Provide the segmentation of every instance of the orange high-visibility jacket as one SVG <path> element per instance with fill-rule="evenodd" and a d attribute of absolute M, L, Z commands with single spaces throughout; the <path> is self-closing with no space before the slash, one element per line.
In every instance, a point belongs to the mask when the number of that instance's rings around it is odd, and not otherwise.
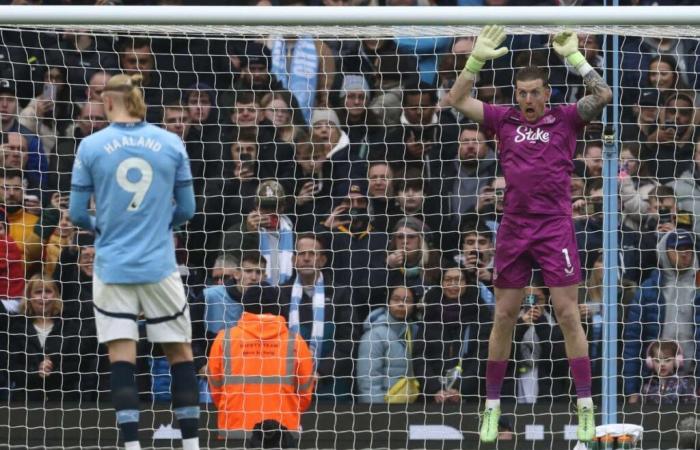
<path fill-rule="evenodd" d="M 218 426 L 222 436 L 228 431 L 252 431 L 255 425 L 267 419 L 276 420 L 291 431 L 300 431 L 300 416 L 310 405 L 315 382 L 312 354 L 303 338 L 297 334 L 290 334 L 284 317 L 267 314 L 253 314 L 244 312 L 236 326 L 219 332 L 212 346 L 208 363 L 208 377 L 212 397 L 218 411 Z"/>

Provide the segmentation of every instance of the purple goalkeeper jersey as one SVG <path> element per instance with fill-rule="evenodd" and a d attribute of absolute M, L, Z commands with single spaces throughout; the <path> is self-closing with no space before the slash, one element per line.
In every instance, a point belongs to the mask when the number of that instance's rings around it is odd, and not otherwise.
<path fill-rule="evenodd" d="M 518 108 L 484 104 L 484 129 L 497 137 L 499 149 L 498 156 L 501 169 L 506 180 L 506 186 L 504 202 L 504 214 L 532 214 L 566 216 L 572 216 L 570 189 L 577 135 L 586 124 L 579 116 L 575 104 L 569 104 L 548 109 L 536 123 L 528 123 Z"/>

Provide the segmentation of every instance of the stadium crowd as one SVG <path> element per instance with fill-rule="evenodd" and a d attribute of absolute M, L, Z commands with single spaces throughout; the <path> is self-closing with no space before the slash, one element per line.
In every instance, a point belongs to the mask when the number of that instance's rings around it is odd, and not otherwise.
<path fill-rule="evenodd" d="M 243 314 L 247 292 L 276 302 L 287 322 L 310 346 L 314 360 L 317 400 L 374 402 L 397 401 L 390 390 L 410 377 L 407 401 L 452 402 L 482 397 L 486 352 L 493 312 L 493 253 L 506 185 L 497 161 L 498 142 L 439 102 L 461 71 L 476 37 L 317 39 L 307 36 L 230 37 L 168 36 L 136 37 L 70 30 L 56 31 L 0 29 L 0 204 L 0 396 L 13 400 L 64 399 L 94 400 L 109 390 L 105 349 L 97 343 L 92 302 L 94 235 L 73 226 L 66 210 L 75 153 L 83 138 L 108 126 L 99 94 L 114 73 L 142 74 L 148 119 L 181 137 L 190 159 L 197 202 L 196 217 L 175 233 L 181 274 L 187 287 L 203 401 L 208 401 L 207 358 L 217 334 L 236 325 Z M 622 40 L 619 154 L 619 324 L 620 384 L 630 403 L 693 401 L 700 363 L 700 299 L 696 235 L 700 230 L 700 147 L 696 94 L 700 86 L 700 41 L 625 36 Z M 583 278 L 579 308 L 588 335 L 596 382 L 601 380 L 603 275 L 603 147 L 601 123 L 591 123 L 580 138 L 571 189 Z M 567 397 L 571 391 L 561 330 L 536 270 L 523 302 L 504 394 L 524 403 Z M 584 94 L 583 81 L 550 51 L 549 35 L 510 35 L 511 53 L 483 71 L 476 87 L 478 98 L 489 103 L 512 104 L 514 70 L 532 63 L 549 69 L 553 104 L 574 102 Z M 142 397 L 168 401 L 168 369 L 163 355 L 144 340 L 139 344 L 139 384 Z M 601 72 L 605 66 L 602 36 L 578 35 L 587 61 Z M 357 3 L 323 0 L 322 5 Z M 488 0 L 484 4 L 517 3 Z M 438 4 L 482 3 L 457 1 Z"/>

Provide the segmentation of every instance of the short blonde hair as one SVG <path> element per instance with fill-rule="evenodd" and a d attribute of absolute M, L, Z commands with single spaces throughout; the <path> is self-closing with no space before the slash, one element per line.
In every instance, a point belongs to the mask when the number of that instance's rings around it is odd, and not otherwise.
<path fill-rule="evenodd" d="M 50 288 L 56 293 L 56 299 L 52 300 L 47 312 L 47 317 L 57 317 L 61 315 L 63 307 L 63 303 L 59 295 L 60 292 L 57 284 L 53 279 L 44 278 L 40 275 L 33 275 L 28 281 L 25 287 L 25 296 L 20 305 L 20 313 L 26 316 L 38 316 L 32 305 L 31 300 L 31 292 L 40 285 L 44 289 Z"/>
<path fill-rule="evenodd" d="M 129 115 L 137 118 L 144 119 L 146 115 L 146 107 L 141 86 L 143 81 L 143 76 L 139 74 L 130 75 L 122 74 L 118 74 L 109 79 L 104 89 L 103 94 L 119 93 L 123 95 L 124 104 Z"/>

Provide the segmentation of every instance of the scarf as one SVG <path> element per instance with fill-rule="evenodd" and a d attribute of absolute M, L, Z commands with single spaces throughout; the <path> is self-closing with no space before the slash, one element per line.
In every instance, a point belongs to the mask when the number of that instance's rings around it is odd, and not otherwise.
<path fill-rule="evenodd" d="M 292 51 L 291 60 L 288 65 L 287 58 L 288 52 L 287 41 L 281 37 L 277 37 L 272 44 L 271 71 L 285 88 L 291 92 L 297 100 L 307 123 L 309 122 L 315 101 L 315 93 L 317 88 L 318 56 L 314 40 L 309 37 L 303 37 L 297 40 Z"/>
<path fill-rule="evenodd" d="M 325 288 L 323 276 L 320 272 L 314 286 L 314 292 L 312 300 L 313 316 L 313 320 L 311 336 L 309 342 L 310 349 L 314 357 L 315 366 L 318 366 L 318 362 L 321 357 L 325 322 Z M 299 276 L 297 276 L 293 285 L 289 310 L 289 330 L 293 333 L 300 333 L 300 328 L 299 307 L 303 294 L 303 288 L 301 284 Z"/>
<path fill-rule="evenodd" d="M 271 285 L 275 286 L 285 282 L 291 278 L 293 269 L 292 264 L 292 260 L 294 249 L 294 236 L 292 222 L 285 216 L 279 215 L 279 230 L 269 230 L 261 229 L 259 233 L 259 249 L 267 263 L 266 274 L 267 278 L 266 281 Z"/>

